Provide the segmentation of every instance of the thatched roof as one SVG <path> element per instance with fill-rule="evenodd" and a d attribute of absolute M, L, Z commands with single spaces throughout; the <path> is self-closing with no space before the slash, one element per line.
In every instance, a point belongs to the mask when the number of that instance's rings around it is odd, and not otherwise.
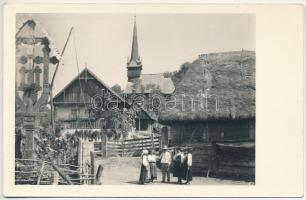
<path fill-rule="evenodd" d="M 176 88 L 173 94 L 172 101 L 176 98 L 176 102 L 175 109 L 162 109 L 158 120 L 163 123 L 169 123 L 177 121 L 198 121 L 220 119 L 243 119 L 255 117 L 255 52 L 251 51 L 236 52 L 214 53 L 208 54 L 206 59 L 208 63 L 204 64 L 203 60 L 198 59 L 191 63 L 186 63 L 182 65 L 180 71 L 174 73 L 172 77 Z M 193 107 L 190 96 L 195 100 L 200 100 L 202 95 L 202 104 L 194 101 Z M 204 96 L 208 97 L 206 100 Z"/>

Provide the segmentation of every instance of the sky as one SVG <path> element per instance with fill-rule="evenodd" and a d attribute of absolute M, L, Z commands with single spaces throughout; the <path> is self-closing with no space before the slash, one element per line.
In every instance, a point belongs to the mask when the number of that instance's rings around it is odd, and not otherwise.
<path fill-rule="evenodd" d="M 139 51 L 143 66 L 142 73 L 159 73 L 178 70 L 181 64 L 195 60 L 199 54 L 207 53 L 233 51 L 240 51 L 242 48 L 246 50 L 255 50 L 255 15 L 251 14 L 137 14 L 136 16 Z M 78 73 L 78 65 L 80 71 L 86 66 L 105 82 L 108 86 L 112 86 L 117 83 L 124 89 L 127 81 L 127 60 L 131 52 L 134 15 L 130 14 L 26 14 L 28 15 L 18 14 L 16 20 L 33 18 L 39 21 L 54 41 L 57 48 L 62 51 L 70 29 L 73 25 L 74 30 L 63 56 L 64 65 L 59 68 L 55 81 L 54 90 L 55 94 L 74 78 Z M 49 70 L 53 73 L 54 66 Z"/>

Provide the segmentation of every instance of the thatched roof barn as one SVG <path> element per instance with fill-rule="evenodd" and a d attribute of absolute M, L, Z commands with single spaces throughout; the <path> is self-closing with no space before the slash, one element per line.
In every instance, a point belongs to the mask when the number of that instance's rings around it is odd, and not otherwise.
<path fill-rule="evenodd" d="M 242 119 L 255 118 L 255 52 L 251 51 L 237 52 L 215 53 L 207 54 L 206 60 L 198 59 L 191 63 L 187 63 L 183 64 L 180 70 L 173 75 L 175 86 L 175 90 L 173 95 L 176 100 L 176 104 L 175 109 L 164 109 L 159 117 L 160 121 L 167 124 L 179 121 L 198 121 L 218 119 Z M 199 101 L 202 97 L 202 109 Z M 194 100 L 192 109 L 191 97 Z M 208 61 L 208 63 L 203 63 Z M 182 77 L 181 79 L 177 77 Z"/>
<path fill-rule="evenodd" d="M 169 138 L 173 146 L 189 146 L 193 147 L 194 161 L 194 171 L 199 174 L 206 173 L 211 170 L 218 174 L 225 173 L 239 175 L 243 174 L 250 178 L 254 177 L 255 173 L 255 74 L 255 52 L 249 51 L 214 53 L 202 55 L 198 59 L 191 63 L 186 63 L 182 65 L 180 70 L 169 75 L 172 79 L 175 85 L 175 90 L 172 97 L 165 103 L 165 107 L 161 110 L 159 117 L 160 122 L 170 126 Z"/>

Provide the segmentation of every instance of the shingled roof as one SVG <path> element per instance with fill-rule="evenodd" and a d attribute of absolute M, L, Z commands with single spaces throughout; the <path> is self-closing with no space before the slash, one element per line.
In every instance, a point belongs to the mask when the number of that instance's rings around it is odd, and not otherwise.
<path fill-rule="evenodd" d="M 136 93 L 149 93 L 152 91 L 152 87 L 154 86 L 158 88 L 163 94 L 171 94 L 174 92 L 175 88 L 171 78 L 165 78 L 163 74 L 161 73 L 157 73 L 159 74 L 142 74 L 138 81 L 136 82 L 128 82 L 127 84 L 124 92 L 127 94 Z"/>

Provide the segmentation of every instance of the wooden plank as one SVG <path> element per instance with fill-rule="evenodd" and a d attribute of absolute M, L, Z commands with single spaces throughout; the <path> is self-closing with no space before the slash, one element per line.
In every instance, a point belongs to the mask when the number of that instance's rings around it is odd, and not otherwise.
<path fill-rule="evenodd" d="M 145 137 L 147 138 L 142 138 L 132 139 L 124 140 L 124 142 L 131 142 L 145 140 L 150 139 L 151 141 L 151 137 Z M 159 139 L 159 137 L 154 137 L 154 139 Z"/>
<path fill-rule="evenodd" d="M 133 141 L 129 142 L 125 141 L 122 143 L 127 144 L 132 144 L 146 142 L 152 142 L 152 139 L 148 138 L 148 139 Z M 154 139 L 154 142 L 158 142 L 160 140 L 158 139 Z"/>
<path fill-rule="evenodd" d="M 150 141 L 148 142 L 138 143 L 132 144 L 128 144 L 124 145 L 127 147 L 134 146 L 141 146 L 142 144 L 145 145 L 149 145 L 153 143 Z M 159 144 L 158 140 L 157 142 L 154 142 L 154 144 Z"/>

